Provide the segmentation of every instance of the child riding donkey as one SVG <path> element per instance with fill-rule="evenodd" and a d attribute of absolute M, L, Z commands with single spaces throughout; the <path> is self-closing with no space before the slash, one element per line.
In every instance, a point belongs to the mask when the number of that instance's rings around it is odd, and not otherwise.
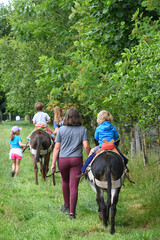
<path fill-rule="evenodd" d="M 124 165 L 129 173 L 129 169 L 127 167 L 128 160 L 122 153 L 118 148 L 115 143 L 119 138 L 119 135 L 116 129 L 111 123 L 113 119 L 113 118 L 109 111 L 103 110 L 97 114 L 97 122 L 99 125 L 96 129 L 94 136 L 95 140 L 97 140 L 99 144 L 99 145 L 91 149 L 89 156 L 81 170 L 84 173 L 87 167 L 93 158 L 100 150 L 101 149 L 105 150 L 110 149 L 116 149 L 116 151 L 120 154 L 124 161 Z M 104 149 L 105 146 L 107 146 L 107 149 Z M 108 145 L 108 146 L 104 144 L 107 143 Z"/>
<path fill-rule="evenodd" d="M 43 112 L 43 103 L 41 102 L 36 102 L 35 104 L 35 108 L 37 112 L 34 116 L 32 122 L 33 120 L 33 123 L 36 127 L 32 132 L 27 138 L 30 143 L 30 137 L 33 132 L 40 129 L 43 130 L 48 133 L 51 137 L 54 142 L 54 140 L 55 138 L 52 130 L 48 128 L 47 124 L 51 122 L 51 119 L 47 113 Z"/>

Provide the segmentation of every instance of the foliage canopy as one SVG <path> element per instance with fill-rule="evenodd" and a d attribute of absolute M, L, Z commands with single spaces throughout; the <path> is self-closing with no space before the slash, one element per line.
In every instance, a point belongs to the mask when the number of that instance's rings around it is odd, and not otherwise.
<path fill-rule="evenodd" d="M 160 26 L 159 17 L 159 1 L 153 0 L 144 1 L 140 0 L 136 1 L 128 0 L 87 0 L 83 1 L 63 0 L 48 1 L 36 0 L 14 0 L 9 7 L 0 6 L 0 24 L 4 26 L 0 34 L 0 76 L 1 80 L 0 87 L 2 91 L 6 93 L 7 105 L 6 110 L 21 114 L 33 114 L 34 110 L 33 106 L 36 101 L 43 101 L 51 112 L 56 104 L 65 110 L 72 106 L 78 108 L 83 116 L 84 122 L 89 125 L 93 120 L 98 112 L 103 109 L 108 109 L 113 115 L 116 120 L 122 125 L 126 124 L 131 126 L 137 123 L 145 128 L 158 123 L 160 109 L 159 108 L 159 94 L 160 90 L 159 79 L 160 35 L 158 30 Z"/>

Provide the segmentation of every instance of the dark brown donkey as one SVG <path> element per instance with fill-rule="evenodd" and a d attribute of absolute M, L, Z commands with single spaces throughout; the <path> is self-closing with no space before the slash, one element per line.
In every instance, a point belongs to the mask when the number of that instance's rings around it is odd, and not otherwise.
<path fill-rule="evenodd" d="M 35 183 L 38 184 L 38 169 L 37 162 L 40 162 L 40 169 L 43 181 L 44 180 L 45 180 L 47 173 L 49 169 L 49 163 L 51 151 L 53 150 L 53 143 L 51 139 L 50 135 L 42 130 L 37 130 L 33 132 L 30 137 L 30 145 L 31 155 L 34 167 L 35 177 Z"/>
<path fill-rule="evenodd" d="M 113 234 L 115 233 L 115 224 L 116 206 L 118 202 L 118 199 L 121 187 L 124 181 L 125 177 L 124 165 L 121 156 L 116 153 L 112 151 L 107 150 L 97 155 L 88 168 L 88 179 L 92 187 L 96 192 L 97 194 L 97 198 L 96 200 L 98 204 L 99 208 L 99 211 L 98 209 L 100 219 L 103 220 L 103 224 L 106 228 L 107 227 L 109 216 L 109 212 L 111 209 L 111 228 L 110 233 Z M 105 203 L 104 196 L 104 191 L 108 192 L 107 193 L 107 200 Z"/>

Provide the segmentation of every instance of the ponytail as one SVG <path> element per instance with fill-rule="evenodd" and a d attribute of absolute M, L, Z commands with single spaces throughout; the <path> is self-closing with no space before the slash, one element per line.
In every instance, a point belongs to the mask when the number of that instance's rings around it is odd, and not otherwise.
<path fill-rule="evenodd" d="M 15 135 L 14 134 L 11 130 L 10 136 L 11 142 L 13 140 Z"/>

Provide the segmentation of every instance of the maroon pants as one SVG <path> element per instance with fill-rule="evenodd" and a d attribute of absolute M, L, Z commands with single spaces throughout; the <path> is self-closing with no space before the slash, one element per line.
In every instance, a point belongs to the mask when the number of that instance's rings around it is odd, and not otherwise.
<path fill-rule="evenodd" d="M 81 169 L 83 165 L 83 157 L 67 157 L 65 158 L 59 158 L 59 169 L 61 173 L 62 179 L 62 188 L 64 200 L 64 205 L 69 206 L 70 204 L 70 213 L 75 213 L 76 206 L 78 198 L 78 187 L 80 178 L 76 178 L 78 177 L 76 176 L 81 174 Z"/>

